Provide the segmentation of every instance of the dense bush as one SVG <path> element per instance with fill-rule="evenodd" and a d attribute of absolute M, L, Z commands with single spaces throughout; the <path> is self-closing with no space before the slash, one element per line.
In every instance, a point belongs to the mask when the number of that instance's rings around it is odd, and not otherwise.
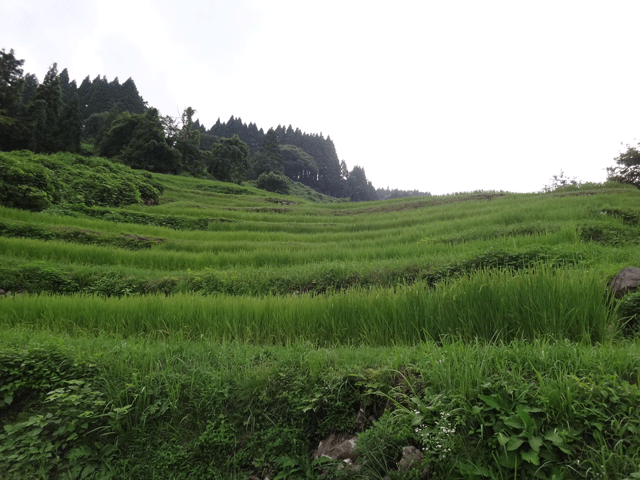
<path fill-rule="evenodd" d="M 640 325 L 640 292 L 634 292 L 626 295 L 620 300 L 618 308 L 618 314 L 624 323 L 627 331 L 631 333 L 636 333 Z"/>
<path fill-rule="evenodd" d="M 288 182 L 286 177 L 272 172 L 264 173 L 259 176 L 256 183 L 257 188 L 268 191 L 281 194 L 285 194 L 289 193 L 289 187 Z"/>
<path fill-rule="evenodd" d="M 149 204 L 157 203 L 162 189 L 161 185 L 151 178 L 122 165 L 116 164 L 100 158 L 88 158 L 68 153 L 61 153 L 49 156 L 45 155 L 38 155 L 28 151 L 0 153 L 0 204 L 7 207 L 37 211 L 41 211 L 53 205 L 62 203 L 109 206 L 119 206 L 143 203 Z"/>
<path fill-rule="evenodd" d="M 0 153 L 0 204 L 7 207 L 24 209 L 34 211 L 42 211 L 52 204 L 60 201 L 62 186 L 51 170 L 39 163 L 32 160 L 33 155 L 27 156 L 28 152 L 22 152 L 18 154 Z"/>
<path fill-rule="evenodd" d="M 4 428 L 0 433 L 0 470 L 6 479 L 41 478 L 108 478 L 109 464 L 117 459 L 117 440 L 115 434 L 122 431 L 120 425 L 131 405 L 117 408 L 113 403 L 105 401 L 103 394 L 85 379 L 95 378 L 97 374 L 95 365 L 76 362 L 66 351 L 47 345 L 34 347 L 24 350 L 5 350 L 0 353 L 0 415 Z"/>

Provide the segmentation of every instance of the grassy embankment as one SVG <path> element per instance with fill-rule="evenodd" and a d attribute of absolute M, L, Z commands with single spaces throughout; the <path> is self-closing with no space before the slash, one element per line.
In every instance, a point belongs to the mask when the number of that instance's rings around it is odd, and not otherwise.
<path fill-rule="evenodd" d="M 487 192 L 359 204 L 311 202 L 232 185 L 180 177 L 154 176 L 165 188 L 158 205 L 115 208 L 52 206 L 40 214 L 0 207 L 0 288 L 21 294 L 0 299 L 0 367 L 3 433 L 0 461 L 9 478 L 82 476 L 96 473 L 117 478 L 245 478 L 250 474 L 275 478 L 318 478 L 330 465 L 311 461 L 310 452 L 328 433 L 362 431 L 353 421 L 361 408 L 371 420 L 360 434 L 361 475 L 377 479 L 394 470 L 403 446 L 414 445 L 426 453 L 423 468 L 401 478 L 631 478 L 640 472 L 638 453 L 640 349 L 607 292 L 607 281 L 622 267 L 640 264 L 638 189 L 607 185 L 553 193 L 520 195 Z"/>

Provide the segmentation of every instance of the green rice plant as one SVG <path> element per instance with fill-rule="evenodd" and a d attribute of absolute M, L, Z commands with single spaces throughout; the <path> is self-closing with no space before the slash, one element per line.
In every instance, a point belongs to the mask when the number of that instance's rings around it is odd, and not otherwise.
<path fill-rule="evenodd" d="M 53 207 L 46 212 L 53 215 L 84 216 L 92 218 L 98 218 L 107 221 L 118 223 L 126 223 L 159 226 L 176 229 L 187 229 L 206 230 L 210 222 L 221 221 L 228 221 L 224 219 L 192 218 L 181 216 L 158 215 L 97 207 L 88 207 L 83 205 L 76 204 L 72 205 L 64 205 Z"/>
<path fill-rule="evenodd" d="M 61 240 L 72 243 L 93 244 L 123 248 L 134 250 L 146 249 L 158 244 L 162 239 L 123 234 L 119 235 L 110 235 L 95 231 L 76 228 L 46 227 L 39 225 L 24 223 L 4 223 L 0 222 L 0 236 L 16 238 L 28 238 L 44 240 Z"/>
<path fill-rule="evenodd" d="M 5 301 L 0 321 L 4 325 L 28 324 L 57 331 L 104 332 L 127 336 L 143 334 L 158 337 L 180 333 L 192 337 L 204 335 L 226 341 L 238 340 L 264 344 L 285 344 L 297 341 L 308 341 L 320 345 L 351 344 L 388 345 L 392 343 L 415 344 L 427 339 L 440 340 L 449 336 L 488 341 L 506 341 L 547 337 L 578 341 L 599 342 L 608 338 L 608 328 L 616 322 L 598 276 L 579 270 L 552 270 L 541 266 L 532 271 L 477 272 L 466 278 L 440 284 L 431 292 L 420 283 L 393 289 L 374 288 L 364 291 L 355 290 L 317 297 L 266 297 L 260 298 L 219 296 L 210 298 L 188 295 L 176 295 L 170 298 L 154 296 L 108 299 L 86 296 L 55 297 L 26 295 Z"/>

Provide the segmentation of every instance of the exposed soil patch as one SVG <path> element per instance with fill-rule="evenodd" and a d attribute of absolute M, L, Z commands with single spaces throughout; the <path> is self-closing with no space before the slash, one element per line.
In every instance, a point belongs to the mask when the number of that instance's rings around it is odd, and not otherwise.
<path fill-rule="evenodd" d="M 297 202 L 284 199 L 270 197 L 265 199 L 267 201 L 272 203 L 276 203 L 282 205 L 297 205 Z"/>

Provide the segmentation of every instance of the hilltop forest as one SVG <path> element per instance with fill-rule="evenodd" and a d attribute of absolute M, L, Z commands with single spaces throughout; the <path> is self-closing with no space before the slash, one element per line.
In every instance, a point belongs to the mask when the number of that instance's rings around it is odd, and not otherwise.
<path fill-rule="evenodd" d="M 41 84 L 35 74 L 23 72 L 24 60 L 19 60 L 12 49 L 8 53 L 3 49 L 0 54 L 0 151 L 29 150 L 38 153 L 72 152 L 87 156 L 98 155 L 132 167 L 158 173 L 182 174 L 240 184 L 244 181 L 261 179 L 256 186 L 279 193 L 287 193 L 286 178 L 309 187 L 317 192 L 337 198 L 348 198 L 352 201 L 368 201 L 386 198 L 425 195 L 429 193 L 393 190 L 393 196 L 382 190 L 376 191 L 362 167 L 356 166 L 349 170 L 344 160 L 339 160 L 334 143 L 328 135 L 306 133 L 297 128 L 278 126 L 265 132 L 254 123 L 247 124 L 233 115 L 226 123 L 219 120 L 208 129 L 194 117 L 197 110 L 187 107 L 179 118 L 163 115 L 144 100 L 131 77 L 121 84 L 117 77 L 110 81 L 105 76 L 87 77 L 79 84 L 70 78 L 66 68 L 59 72 L 55 62 L 49 69 Z"/>

